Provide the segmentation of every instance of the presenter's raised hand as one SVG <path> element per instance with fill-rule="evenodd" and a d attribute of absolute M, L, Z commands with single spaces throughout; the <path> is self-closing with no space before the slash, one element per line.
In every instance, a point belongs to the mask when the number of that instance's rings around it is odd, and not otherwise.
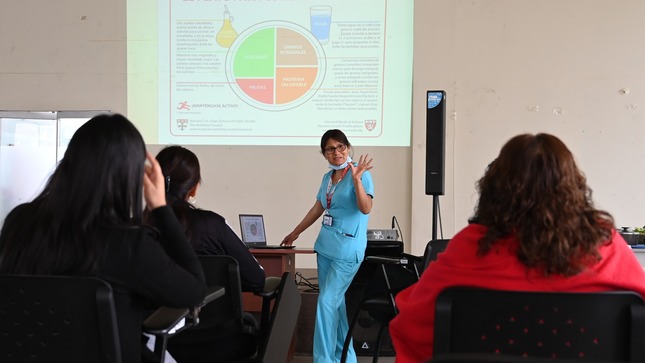
<path fill-rule="evenodd" d="M 151 210 L 166 205 L 165 190 L 164 178 L 159 164 L 153 155 L 147 152 L 147 161 L 144 167 L 143 183 L 144 197 L 148 209 Z"/>
<path fill-rule="evenodd" d="M 369 170 L 373 168 L 372 163 L 373 159 L 369 157 L 368 153 L 360 156 L 357 165 L 352 164 L 354 163 L 349 163 L 350 167 L 352 171 L 352 176 L 354 180 L 360 180 L 362 175 L 364 171 Z"/>

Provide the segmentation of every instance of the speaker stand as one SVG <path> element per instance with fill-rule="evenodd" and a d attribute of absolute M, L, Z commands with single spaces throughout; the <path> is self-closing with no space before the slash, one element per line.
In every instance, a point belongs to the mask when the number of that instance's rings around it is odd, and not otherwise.
<path fill-rule="evenodd" d="M 432 212 L 432 240 L 436 240 L 437 238 L 437 224 L 439 209 L 439 194 L 432 194 L 433 205 Z"/>

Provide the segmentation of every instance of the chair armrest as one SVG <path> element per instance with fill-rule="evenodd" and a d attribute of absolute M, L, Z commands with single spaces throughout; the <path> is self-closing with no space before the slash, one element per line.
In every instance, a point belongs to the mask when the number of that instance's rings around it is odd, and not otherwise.
<path fill-rule="evenodd" d="M 143 328 L 144 332 L 154 335 L 166 335 L 171 334 L 176 325 L 182 322 L 190 313 L 190 309 L 186 308 L 172 308 L 163 306 L 159 308 L 146 319 L 143 323 Z"/>
<path fill-rule="evenodd" d="M 400 257 L 382 256 L 366 256 L 364 260 L 365 262 L 382 265 L 382 269 L 386 267 L 383 265 L 396 265 L 401 266 L 409 271 L 415 275 L 418 281 L 420 276 L 418 264 L 421 264 L 415 260 L 417 259 L 408 259 L 408 255 L 405 254 Z"/>
<path fill-rule="evenodd" d="M 143 321 L 143 328 L 144 332 L 153 335 L 168 335 L 173 334 L 189 326 L 195 326 L 200 322 L 198 317 L 199 309 L 212 301 L 222 297 L 225 293 L 225 288 L 221 286 L 207 286 L 206 295 L 201 303 L 195 309 L 181 308 L 174 308 L 163 306 L 159 308 Z M 190 321 L 187 325 L 185 319 Z"/>
<path fill-rule="evenodd" d="M 260 329 L 261 335 L 265 335 L 268 328 L 271 312 L 271 305 L 273 300 L 277 298 L 279 291 L 279 287 L 282 281 L 282 277 L 270 276 L 272 277 L 266 277 L 263 291 L 254 292 L 255 295 L 262 297 L 262 304 L 260 324 Z"/>
<path fill-rule="evenodd" d="M 255 295 L 270 299 L 274 298 L 277 293 L 279 286 L 281 282 L 281 277 L 270 276 L 272 277 L 266 277 L 265 282 L 264 289 L 261 291 L 254 292 Z"/>
<path fill-rule="evenodd" d="M 366 256 L 364 260 L 371 263 L 390 264 L 403 265 L 407 265 L 409 261 L 406 257 L 377 256 Z"/>
<path fill-rule="evenodd" d="M 208 286 L 206 291 L 206 295 L 203 300 L 199 307 L 202 307 L 207 304 L 225 295 L 225 288 L 221 286 L 214 285 L 212 286 Z"/>
<path fill-rule="evenodd" d="M 402 257 L 406 258 L 411 261 L 416 263 L 417 262 L 421 263 L 422 261 L 423 263 L 423 256 L 418 256 L 406 253 L 404 253 L 403 252 Z"/>

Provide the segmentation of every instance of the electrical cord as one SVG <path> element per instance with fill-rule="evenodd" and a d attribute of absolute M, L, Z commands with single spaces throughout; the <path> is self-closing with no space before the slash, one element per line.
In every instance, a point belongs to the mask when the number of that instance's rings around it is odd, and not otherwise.
<path fill-rule="evenodd" d="M 309 279 L 303 276 L 301 272 L 296 272 L 295 275 L 296 282 L 297 286 L 304 286 L 309 288 L 302 291 L 307 292 L 315 292 L 319 291 L 319 287 L 318 283 L 313 283 L 309 280 L 317 280 L 317 277 L 311 278 Z"/>

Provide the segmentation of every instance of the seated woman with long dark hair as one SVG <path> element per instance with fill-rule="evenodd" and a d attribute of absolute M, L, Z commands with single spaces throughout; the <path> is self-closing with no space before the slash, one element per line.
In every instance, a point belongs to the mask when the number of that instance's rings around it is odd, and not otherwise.
<path fill-rule="evenodd" d="M 114 292 L 123 362 L 139 362 L 142 358 L 142 328 L 144 305 L 148 303 L 176 307 L 194 307 L 202 301 L 206 288 L 202 268 L 171 208 L 166 206 L 164 180 L 159 164 L 146 150 L 143 139 L 133 124 L 122 115 L 98 115 L 79 128 L 73 136 L 63 158 L 40 194 L 33 201 L 17 206 L 6 217 L 0 235 L 0 274 L 15 274 L 95 276 L 110 283 Z M 146 200 L 146 206 L 158 226 L 156 230 L 142 225 L 142 199 Z"/>
<path fill-rule="evenodd" d="M 265 274 L 262 267 L 222 216 L 212 211 L 197 208 L 190 202 L 195 200 L 201 181 L 201 171 L 198 158 L 192 151 L 180 146 L 167 146 L 156 155 L 165 179 L 167 202 L 171 205 L 181 224 L 193 249 L 200 255 L 228 255 L 238 261 L 242 290 L 252 292 L 263 291 L 265 282 Z M 168 349 L 178 362 L 223 361 L 243 359 L 255 353 L 257 348 L 255 336 L 243 334 L 239 335 L 227 331 L 226 327 L 218 325 L 206 326 L 203 321 L 199 329 L 187 332 L 182 336 L 181 334 L 169 341 Z M 256 325 L 255 318 L 247 314 L 247 319 L 250 326 Z"/>
<path fill-rule="evenodd" d="M 156 158 L 159 163 L 165 179 L 166 187 L 166 198 L 168 203 L 173 209 L 184 229 L 190 244 L 198 255 L 227 255 L 236 259 L 240 267 L 240 274 L 243 291 L 255 292 L 263 290 L 265 281 L 265 274 L 262 267 L 222 216 L 212 211 L 197 208 L 190 201 L 195 200 L 201 181 L 201 170 L 198 158 L 193 152 L 181 146 L 167 146 L 157 154 Z"/>

